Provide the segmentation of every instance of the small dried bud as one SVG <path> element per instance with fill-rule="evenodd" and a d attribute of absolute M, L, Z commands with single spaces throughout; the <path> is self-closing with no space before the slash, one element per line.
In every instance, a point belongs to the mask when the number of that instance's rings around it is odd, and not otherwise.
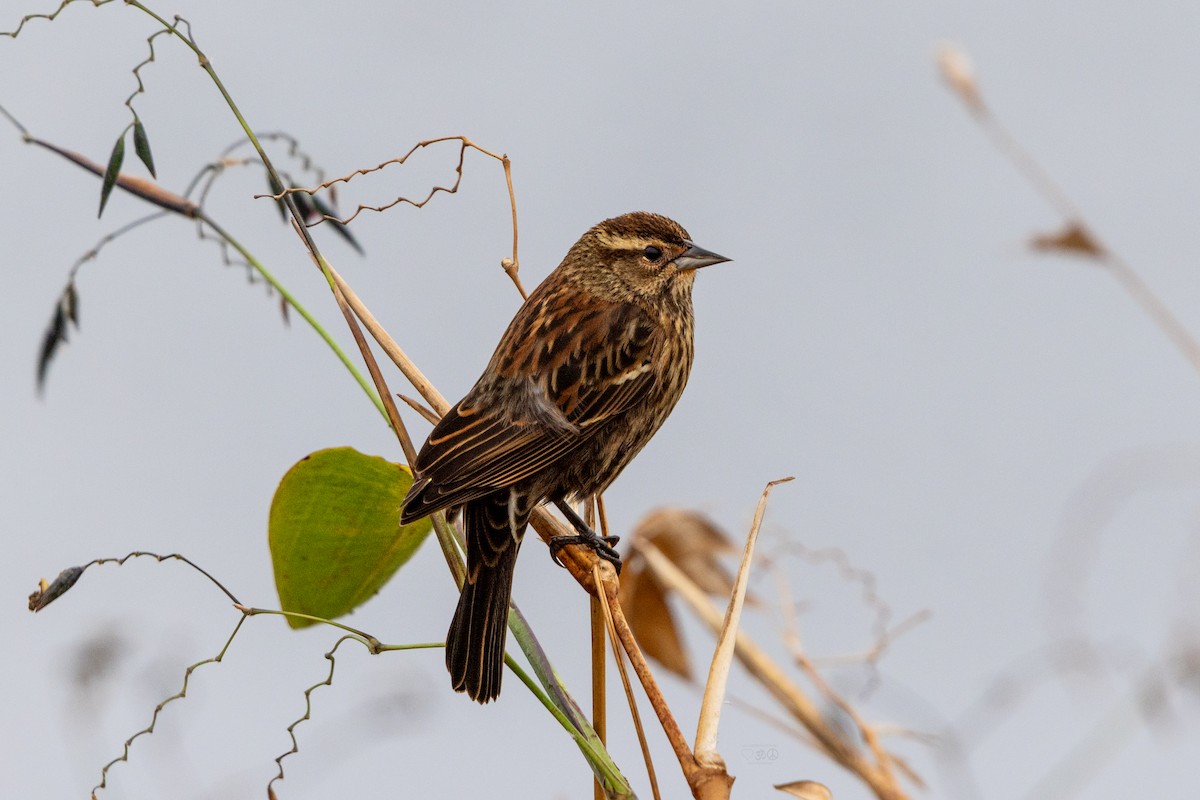
<path fill-rule="evenodd" d="M 28 609 L 34 612 L 41 598 L 45 593 L 49 585 L 49 584 L 44 578 L 39 580 L 38 589 L 29 595 L 28 602 Z"/>
<path fill-rule="evenodd" d="M 1033 236 L 1029 244 L 1034 250 L 1044 252 L 1064 252 L 1096 259 L 1102 259 L 1106 257 L 1106 252 L 1082 223 L 1075 221 L 1069 221 L 1060 231 L 1050 234 L 1041 234 Z"/>
<path fill-rule="evenodd" d="M 976 83 L 973 66 L 965 51 L 952 43 L 943 43 L 938 47 L 937 64 L 943 78 L 947 83 L 972 110 L 981 110 L 984 104 Z"/>
<path fill-rule="evenodd" d="M 39 581 L 39 588 L 29 596 L 29 610 L 35 612 L 39 611 L 72 588 L 84 571 L 82 567 L 71 567 L 60 572 L 53 582 L 48 584 L 44 579 Z"/>

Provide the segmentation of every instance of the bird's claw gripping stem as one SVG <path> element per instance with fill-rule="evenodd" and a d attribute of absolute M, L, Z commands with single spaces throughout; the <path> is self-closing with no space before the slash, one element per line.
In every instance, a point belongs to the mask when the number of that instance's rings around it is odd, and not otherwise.
<path fill-rule="evenodd" d="M 557 536 L 552 538 L 549 543 L 550 553 L 553 561 L 560 566 L 564 566 L 558 556 L 559 551 L 566 546 L 575 545 L 583 545 L 593 550 L 598 557 L 611 563 L 619 574 L 621 569 L 622 562 L 620 556 L 614 548 L 619 540 L 620 536 L 610 536 L 602 537 L 593 532 L 586 534 L 581 534 Z"/>
<path fill-rule="evenodd" d="M 559 551 L 564 547 L 572 545 L 583 545 L 594 551 L 598 557 L 612 564 L 619 575 L 622 563 L 621 557 L 613 547 L 619 542 L 620 536 L 600 536 L 585 523 L 568 503 L 560 500 L 555 503 L 575 530 L 577 534 L 552 537 L 549 543 L 550 553 L 553 561 L 560 566 L 564 566 L 558 556 Z"/>

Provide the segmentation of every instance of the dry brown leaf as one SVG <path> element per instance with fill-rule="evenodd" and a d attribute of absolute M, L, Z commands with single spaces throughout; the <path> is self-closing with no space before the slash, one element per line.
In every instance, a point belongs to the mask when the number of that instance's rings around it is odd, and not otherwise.
<path fill-rule="evenodd" d="M 1029 244 L 1034 250 L 1044 252 L 1063 251 L 1098 259 L 1103 258 L 1106 254 L 1104 250 L 1080 223 L 1071 221 L 1058 233 L 1034 235 Z"/>
<path fill-rule="evenodd" d="M 733 578 L 717 558 L 721 555 L 739 552 L 720 529 L 704 515 L 691 510 L 676 508 L 663 508 L 651 512 L 635 528 L 633 541 L 644 540 L 650 542 L 705 592 L 727 598 L 733 590 Z"/>
<path fill-rule="evenodd" d="M 833 796 L 829 789 L 822 784 L 812 781 L 797 781 L 789 783 L 774 785 L 776 789 L 786 794 L 805 800 L 833 800 Z"/>
<path fill-rule="evenodd" d="M 728 598 L 733 590 L 733 578 L 719 560 L 721 555 L 739 552 L 737 548 L 712 521 L 699 512 L 678 508 L 662 508 L 651 512 L 638 523 L 632 536 L 632 550 L 623 567 L 620 585 L 620 599 L 635 636 L 647 654 L 668 670 L 688 680 L 692 677 L 690 663 L 679 628 L 668 605 L 665 585 L 649 571 L 638 553 L 638 542 L 651 543 L 704 592 Z M 746 602 L 755 605 L 758 600 L 748 595 Z"/>
<path fill-rule="evenodd" d="M 620 584 L 620 601 L 635 637 L 647 655 L 675 674 L 690 681 L 692 676 L 689 659 L 680 634 L 667 604 L 665 589 L 657 578 L 647 570 L 643 561 L 637 558 L 631 558 L 623 569 Z"/>

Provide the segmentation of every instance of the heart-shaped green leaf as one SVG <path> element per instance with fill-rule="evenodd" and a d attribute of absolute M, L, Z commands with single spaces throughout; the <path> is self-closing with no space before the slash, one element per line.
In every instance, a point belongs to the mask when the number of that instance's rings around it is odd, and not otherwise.
<path fill-rule="evenodd" d="M 426 518 L 405 526 L 399 524 L 399 509 L 413 479 L 409 470 L 403 466 L 344 447 L 315 451 L 292 467 L 283 477 L 273 499 L 269 519 L 269 545 L 282 609 L 330 619 L 347 613 L 373 596 L 414 553 L 432 528 Z M 313 624 L 307 620 L 288 617 L 293 629 Z"/>

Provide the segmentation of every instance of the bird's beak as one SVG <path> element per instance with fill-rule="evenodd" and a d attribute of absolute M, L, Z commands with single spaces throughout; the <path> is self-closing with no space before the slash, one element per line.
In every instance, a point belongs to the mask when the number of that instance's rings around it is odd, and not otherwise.
<path fill-rule="evenodd" d="M 730 261 L 730 259 L 698 246 L 690 242 L 686 242 L 689 246 L 687 250 L 675 259 L 674 262 L 678 271 L 688 271 L 697 269 L 707 266 Z"/>

